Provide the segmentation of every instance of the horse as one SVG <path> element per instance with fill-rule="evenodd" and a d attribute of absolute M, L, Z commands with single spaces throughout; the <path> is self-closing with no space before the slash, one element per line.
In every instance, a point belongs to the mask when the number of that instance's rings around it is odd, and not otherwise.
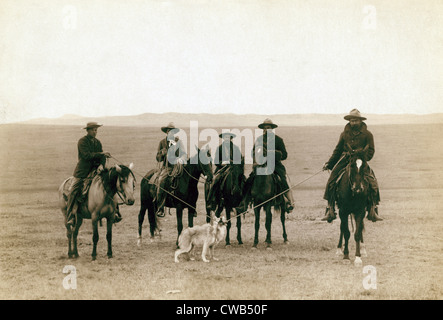
<path fill-rule="evenodd" d="M 68 245 L 68 258 L 78 258 L 77 241 L 78 233 L 84 219 L 91 219 L 93 230 L 93 241 L 92 260 L 95 260 L 97 255 L 96 249 L 99 238 L 98 227 L 98 222 L 103 218 L 107 218 L 107 232 L 106 237 L 108 244 L 107 258 L 112 258 L 112 226 L 114 221 L 117 202 L 117 197 L 122 200 L 125 204 L 130 206 L 134 204 L 135 200 L 134 196 L 135 182 L 135 177 L 132 171 L 133 165 L 132 163 L 128 166 L 118 165 L 105 169 L 93 178 L 87 194 L 87 200 L 80 204 L 78 209 L 76 223 L 73 229 L 67 225 L 67 194 L 74 178 L 70 177 L 63 181 L 58 191 L 59 195 L 59 204 L 64 218 L 67 231 Z"/>
<path fill-rule="evenodd" d="M 355 260 L 355 265 L 362 265 L 361 255 L 367 255 L 364 246 L 361 251 L 361 244 L 363 244 L 363 240 L 364 220 L 367 202 L 369 186 L 368 182 L 364 177 L 364 173 L 368 166 L 365 160 L 356 155 L 351 155 L 349 164 L 347 165 L 337 186 L 336 193 L 336 199 L 339 210 L 340 224 L 340 238 L 337 247 L 337 255 L 341 251 L 343 238 L 344 237 L 344 243 L 343 258 L 346 262 L 350 262 L 348 245 L 350 234 L 348 223 L 348 219 L 349 215 L 354 218 L 356 227 L 355 226 L 354 239 L 356 243 Z"/>
<path fill-rule="evenodd" d="M 177 238 L 176 245 L 178 245 L 178 239 L 183 229 L 183 225 L 182 218 L 184 209 L 188 208 L 188 226 L 192 228 L 194 215 L 196 212 L 196 204 L 198 197 L 198 184 L 200 175 L 205 174 L 210 181 L 212 178 L 212 172 L 210 162 L 207 158 L 207 151 L 196 147 L 197 153 L 192 157 L 183 165 L 183 169 L 180 175 L 175 178 L 176 187 L 172 193 L 171 190 L 163 190 L 167 193 L 165 207 L 176 208 L 177 228 Z M 157 185 L 148 183 L 157 170 L 150 170 L 145 176 L 141 182 L 141 192 L 140 190 L 141 206 L 138 218 L 139 225 L 138 232 L 138 245 L 142 244 L 142 227 L 146 210 L 148 211 L 148 217 L 150 225 L 150 235 L 152 240 L 154 237 L 154 233 L 158 226 L 156 218 L 157 205 L 155 202 L 157 191 Z"/>
<path fill-rule="evenodd" d="M 243 188 L 245 180 L 244 171 L 244 163 L 240 164 L 229 164 L 222 168 L 223 172 L 221 172 L 220 183 L 221 190 L 219 191 L 221 196 L 216 205 L 215 215 L 218 219 L 224 208 L 227 216 L 226 217 L 228 221 L 227 226 L 227 230 L 225 242 L 226 246 L 230 246 L 231 211 L 239 206 L 243 196 Z M 239 245 L 243 244 L 241 236 L 241 217 L 238 213 L 236 217 L 237 239 Z M 207 216 L 207 222 L 209 223 L 211 217 Z"/>
<path fill-rule="evenodd" d="M 257 169 L 265 167 L 266 163 L 261 165 L 257 164 L 254 165 L 255 174 L 253 180 L 251 190 L 251 195 L 253 202 L 255 217 L 255 233 L 253 245 L 253 249 L 256 249 L 258 244 L 258 239 L 260 224 L 260 213 L 262 206 L 266 214 L 265 229 L 266 227 L 267 233 L 265 242 L 267 249 L 272 249 L 271 232 L 272 216 L 271 207 L 274 207 L 275 212 L 280 213 L 280 217 L 283 230 L 283 237 L 285 245 L 289 243 L 285 227 L 286 213 L 285 202 L 282 194 L 278 195 L 284 190 L 279 190 L 277 175 L 272 172 L 267 167 L 264 173 L 267 174 L 257 174 Z M 257 151 L 258 156 L 264 152 L 260 147 Z"/>

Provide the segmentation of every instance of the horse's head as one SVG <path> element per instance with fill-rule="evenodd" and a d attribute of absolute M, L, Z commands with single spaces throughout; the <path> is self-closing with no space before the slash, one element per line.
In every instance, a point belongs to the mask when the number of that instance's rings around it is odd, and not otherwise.
<path fill-rule="evenodd" d="M 200 150 L 196 145 L 196 153 L 189 161 L 190 164 L 195 164 L 198 169 L 199 172 L 205 174 L 203 175 L 207 176 L 211 181 L 213 176 L 211 160 L 212 160 L 210 153 L 209 148 L 204 148 Z"/>
<path fill-rule="evenodd" d="M 115 171 L 118 177 L 116 183 L 116 188 L 118 196 L 123 200 L 126 205 L 133 205 L 135 201 L 134 195 L 135 185 L 136 180 L 134 175 L 132 171 L 133 167 L 133 162 L 129 166 L 119 165 L 115 164 Z"/>
<path fill-rule="evenodd" d="M 361 195 L 367 192 L 367 182 L 364 177 L 364 172 L 367 165 L 365 161 L 359 157 L 354 156 L 351 157 L 349 178 L 351 189 L 353 196 L 357 195 Z"/>

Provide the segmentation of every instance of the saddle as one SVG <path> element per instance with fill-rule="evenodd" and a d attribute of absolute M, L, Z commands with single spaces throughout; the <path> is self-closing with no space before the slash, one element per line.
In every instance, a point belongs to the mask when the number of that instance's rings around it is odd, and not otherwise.
<path fill-rule="evenodd" d="M 83 179 L 83 184 L 81 192 L 79 192 L 79 196 L 77 200 L 77 201 L 82 202 L 86 199 L 93 179 L 97 174 L 97 170 L 92 170 L 88 175 L 87 177 Z M 69 186 L 65 185 L 63 192 L 63 197 L 65 201 L 68 201 L 69 194 L 72 192 L 72 181 L 71 179 Z"/>

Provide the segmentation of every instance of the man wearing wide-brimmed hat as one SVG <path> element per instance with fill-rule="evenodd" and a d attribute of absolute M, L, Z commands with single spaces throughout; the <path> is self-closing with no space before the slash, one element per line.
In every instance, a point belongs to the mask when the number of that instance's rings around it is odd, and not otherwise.
<path fill-rule="evenodd" d="M 348 164 L 349 158 L 346 154 L 346 146 L 348 146 L 357 154 L 362 155 L 367 162 L 373 158 L 375 151 L 374 139 L 372 133 L 367 129 L 367 125 L 362 121 L 367 119 L 362 116 L 358 109 L 352 109 L 348 115 L 343 118 L 348 121 L 330 158 L 323 166 L 323 170 L 332 170 L 326 186 L 324 195 L 324 199 L 328 201 L 325 217 L 321 220 L 331 222 L 336 219 L 335 206 L 335 189 L 336 181 L 342 171 Z M 368 219 L 374 222 L 383 220 L 378 215 L 378 210 L 377 206 L 379 202 L 380 198 L 378 186 L 373 170 L 368 167 L 365 177 L 367 178 L 370 184 L 370 189 L 368 209 Z"/>
<path fill-rule="evenodd" d="M 233 139 L 237 136 L 233 133 L 229 132 L 225 132 L 218 135 L 222 139 L 222 143 L 217 148 L 215 153 L 214 162 L 216 166 L 213 179 L 207 198 L 210 203 L 207 205 L 213 210 L 215 210 L 216 203 L 220 203 L 220 181 L 223 176 L 225 171 L 226 165 L 232 164 L 239 165 L 243 165 L 243 156 L 239 147 L 233 143 Z"/>
<path fill-rule="evenodd" d="M 166 179 L 172 172 L 173 168 L 176 164 L 183 165 L 187 160 L 187 154 L 182 141 L 175 135 L 180 129 L 175 127 L 174 123 L 172 121 L 166 126 L 161 127 L 161 131 L 163 131 L 167 136 L 159 142 L 156 158 L 157 162 L 160 162 L 161 167 L 157 182 L 157 216 L 162 217 L 164 216 L 164 207 L 166 199 L 166 194 L 164 191 L 167 187 L 168 179 Z"/>
<path fill-rule="evenodd" d="M 253 147 L 252 154 L 254 161 L 254 166 L 260 161 L 257 161 L 255 152 L 256 148 L 262 147 L 266 152 L 266 158 L 268 162 L 272 158 L 274 161 L 274 171 L 280 178 L 282 190 L 287 191 L 283 194 L 285 201 L 285 206 L 286 212 L 290 213 L 294 208 L 294 199 L 291 190 L 287 181 L 287 176 L 286 169 L 282 162 L 287 159 L 288 155 L 283 139 L 274 133 L 273 130 L 279 126 L 273 123 L 271 119 L 267 118 L 262 123 L 258 125 L 258 128 L 263 129 L 263 135 L 258 137 L 255 142 Z M 245 184 L 245 201 L 238 207 L 241 209 L 248 205 L 253 179 L 255 174 L 253 169 Z"/>
<path fill-rule="evenodd" d="M 110 152 L 103 152 L 102 145 L 100 141 L 96 137 L 98 128 L 102 126 L 96 122 L 88 122 L 86 126 L 82 129 L 86 129 L 87 133 L 84 137 L 80 138 L 77 145 L 78 149 L 78 162 L 73 174 L 74 178 L 68 200 L 67 208 L 68 218 L 67 225 L 72 227 L 75 223 L 75 219 L 78 208 L 78 200 L 82 200 L 80 196 L 82 191 L 84 181 L 92 171 L 98 168 L 103 169 L 106 163 L 106 158 L 110 157 Z M 116 218 L 116 222 L 120 221 L 117 214 Z"/>

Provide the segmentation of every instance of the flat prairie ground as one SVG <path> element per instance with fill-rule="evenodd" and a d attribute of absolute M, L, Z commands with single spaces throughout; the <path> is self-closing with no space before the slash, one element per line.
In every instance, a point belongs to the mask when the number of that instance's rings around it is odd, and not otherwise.
<path fill-rule="evenodd" d="M 372 126 L 368 120 L 368 127 L 375 136 L 376 153 L 370 164 L 378 177 L 381 193 L 380 215 L 386 220 L 375 223 L 366 220 L 364 237 L 368 256 L 363 258 L 363 265 L 344 264 L 341 256 L 336 256 L 339 228 L 339 219 L 330 224 L 320 221 L 326 205 L 322 195 L 329 173 L 323 172 L 315 175 L 329 157 L 344 127 L 278 127 L 275 132 L 285 140 L 289 155 L 284 163 L 293 185 L 314 176 L 293 189 L 296 205 L 286 222 L 289 244 L 283 244 L 280 218 L 274 214 L 272 229 L 273 251 L 265 250 L 264 213 L 261 218 L 259 250 L 251 250 L 254 230 L 254 214 L 247 214 L 242 225 L 243 246 L 237 245 L 235 222 L 231 231 L 232 246 L 219 245 L 215 252 L 220 261 L 202 262 L 198 255 L 194 262 L 181 258 L 181 263 L 174 263 L 174 252 L 177 233 L 174 209 L 162 221 L 162 237 L 150 242 L 146 218 L 143 230 L 145 237 L 141 246 L 137 247 L 137 236 L 140 182 L 143 175 L 154 166 L 158 141 L 165 136 L 158 128 L 101 127 L 97 136 L 106 150 L 125 164 L 134 163 L 137 181 L 135 206 L 121 206 L 124 219 L 113 228 L 113 259 L 106 258 L 106 230 L 101 226 L 97 261 L 91 262 L 92 232 L 90 220 L 85 221 L 79 233 L 79 259 L 67 259 L 67 239 L 62 215 L 57 205 L 57 190 L 62 181 L 72 174 L 77 161 L 76 141 L 86 133 L 78 127 L 62 126 L 0 125 L 0 164 L 2 169 L 0 173 L 0 299 L 291 299 L 443 299 L 443 234 L 442 230 L 443 186 L 443 124 Z M 77 288 L 68 290 L 62 285 L 66 275 L 62 270 L 68 265 L 76 267 Z M 198 215 L 194 224 L 203 224 L 205 220 L 202 184 L 197 205 Z M 354 257 L 355 244 L 351 236 L 350 245 L 351 261 Z M 246 165 L 245 175 L 249 174 L 251 167 Z"/>

